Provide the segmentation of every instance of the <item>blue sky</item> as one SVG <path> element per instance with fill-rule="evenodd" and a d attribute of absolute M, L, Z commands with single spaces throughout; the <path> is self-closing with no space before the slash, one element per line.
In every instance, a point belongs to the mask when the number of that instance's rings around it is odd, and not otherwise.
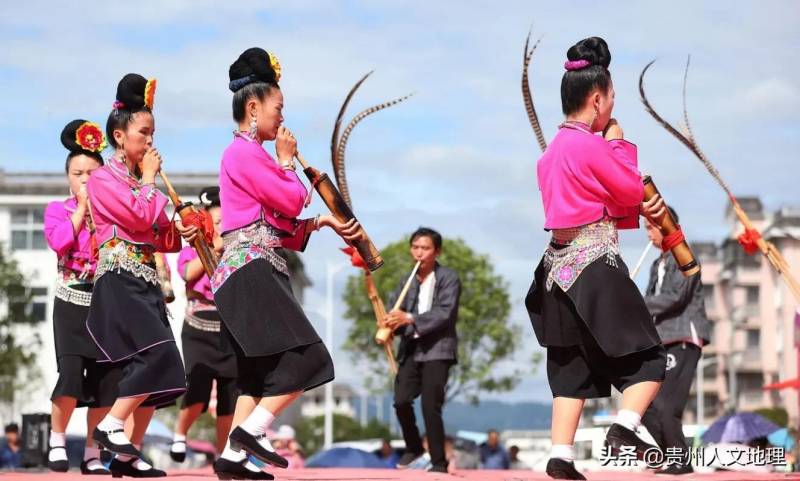
<path fill-rule="evenodd" d="M 543 40 L 534 58 L 531 74 L 535 101 L 546 136 L 551 138 L 561 120 L 559 86 L 566 49 L 581 38 L 598 34 L 609 42 L 617 99 L 616 114 L 628 138 L 639 145 L 640 170 L 651 174 L 681 216 L 689 240 L 719 240 L 725 235 L 725 196 L 693 156 L 652 121 L 639 102 L 636 84 L 640 70 L 651 58 L 659 59 L 648 75 L 647 90 L 658 111 L 675 122 L 681 115 L 681 84 L 686 54 L 692 54 L 688 100 L 695 136 L 737 195 L 759 195 L 770 209 L 800 202 L 797 191 L 800 112 L 799 3 L 788 1 L 742 2 L 499 2 L 368 2 L 224 2 L 183 0 L 167 2 L 4 2 L 0 8 L 0 106 L 0 166 L 7 170 L 52 171 L 62 169 L 64 152 L 57 137 L 66 121 L 82 116 L 104 124 L 120 77 L 132 71 L 160 80 L 156 101 L 156 144 L 164 156 L 167 171 L 215 171 L 231 133 L 227 67 L 246 48 L 257 45 L 279 55 L 283 69 L 286 123 L 295 133 L 304 156 L 317 166 L 329 171 L 328 145 L 335 115 L 348 88 L 368 70 L 377 69 L 351 104 L 350 116 L 367 106 L 414 91 L 413 99 L 367 119 L 353 132 L 348 149 L 348 179 L 356 213 L 379 246 L 396 240 L 420 225 L 431 225 L 447 236 L 465 238 L 474 249 L 489 254 L 499 272 L 510 282 L 514 321 L 524 326 L 526 348 L 516 361 L 525 363 L 536 344 L 521 302 L 546 241 L 534 167 L 540 154 L 522 104 L 519 85 L 523 42 L 530 26 Z M 316 286 L 308 293 L 309 302 L 322 306 L 326 259 L 340 260 L 335 235 L 325 231 L 313 239 L 304 260 Z M 548 400 L 550 396 L 542 372 L 525 380 L 506 400 Z M 339 378 L 358 387 L 363 366 L 355 366 L 335 347 Z M 645 242 L 644 231 L 623 234 L 623 255 L 633 265 Z M 346 331 L 345 321 L 337 321 L 337 347 Z M 337 300 L 346 274 L 336 277 Z M 308 210 L 311 216 L 323 209 L 318 201 Z"/>

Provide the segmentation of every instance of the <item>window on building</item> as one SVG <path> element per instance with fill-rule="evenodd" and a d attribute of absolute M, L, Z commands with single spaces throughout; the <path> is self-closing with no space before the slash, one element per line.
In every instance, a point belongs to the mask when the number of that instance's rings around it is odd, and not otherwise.
<path fill-rule="evenodd" d="M 29 290 L 30 298 L 30 302 L 27 303 L 19 301 L 11 303 L 10 308 L 15 317 L 20 318 L 24 316 L 29 316 L 34 321 L 41 322 L 46 320 L 47 308 L 49 296 L 47 287 L 34 287 Z M 22 296 L 23 300 L 26 297 Z"/>
<path fill-rule="evenodd" d="M 760 293 L 759 286 L 746 286 L 746 302 L 748 306 L 759 306 L 759 301 Z"/>
<path fill-rule="evenodd" d="M 715 297 L 714 296 L 714 285 L 703 285 L 703 291 L 705 307 L 708 310 L 712 311 L 716 309 Z"/>
<path fill-rule="evenodd" d="M 748 329 L 747 332 L 747 349 L 758 349 L 760 346 L 760 330 L 756 329 Z"/>
<path fill-rule="evenodd" d="M 44 207 L 15 207 L 11 209 L 11 248 L 15 250 L 43 250 L 47 248 L 44 236 Z"/>

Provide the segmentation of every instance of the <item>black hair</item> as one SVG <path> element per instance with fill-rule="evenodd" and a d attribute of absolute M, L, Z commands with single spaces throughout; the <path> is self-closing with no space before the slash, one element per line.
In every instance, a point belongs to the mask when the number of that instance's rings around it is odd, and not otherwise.
<path fill-rule="evenodd" d="M 246 103 L 250 98 L 255 97 L 261 102 L 269 95 L 273 88 L 278 88 L 277 84 L 270 84 L 262 82 L 253 82 L 237 90 L 234 94 L 232 102 L 232 108 L 233 118 L 238 124 L 246 119 Z"/>
<path fill-rule="evenodd" d="M 425 227 L 419 227 L 411 236 L 409 243 L 410 246 L 418 237 L 430 237 L 436 249 L 441 249 L 442 245 L 442 237 L 440 233 L 432 229 Z"/>
<path fill-rule="evenodd" d="M 202 189 L 198 197 L 200 201 L 204 208 L 209 209 L 215 207 L 221 207 L 220 190 L 218 186 L 210 186 Z"/>
<path fill-rule="evenodd" d="M 278 83 L 280 76 L 280 69 L 275 58 L 275 67 L 272 62 L 274 57 L 262 48 L 254 47 L 246 50 L 229 66 L 229 88 L 234 94 L 232 103 L 233 119 L 240 123 L 246 119 L 245 104 L 250 98 L 257 97 L 261 102 L 270 93 L 273 88 L 279 88 Z"/>
<path fill-rule="evenodd" d="M 12 432 L 17 433 L 19 433 L 19 428 L 18 424 L 14 423 L 9 423 L 11 424 L 6 425 L 4 431 L 6 433 Z"/>
<path fill-rule="evenodd" d="M 68 173 L 72 159 L 79 155 L 85 155 L 94 159 L 102 166 L 104 162 L 100 152 L 104 148 L 102 134 L 97 125 L 82 119 L 77 119 L 68 123 L 62 131 L 60 138 L 62 144 L 69 152 L 66 158 L 65 167 L 65 172 Z M 99 138 L 95 137 L 91 140 L 95 142 L 93 146 L 91 142 L 85 143 L 86 147 L 92 148 L 95 150 L 89 150 L 82 145 L 78 143 L 77 132 L 88 123 L 91 124 L 91 129 L 98 128 L 96 133 Z"/>
<path fill-rule="evenodd" d="M 145 91 L 148 81 L 143 76 L 133 73 L 129 73 L 122 78 L 118 85 L 114 109 L 110 113 L 106 125 L 106 134 L 109 142 L 115 149 L 121 147 L 117 143 L 113 134 L 115 130 L 120 130 L 125 131 L 133 119 L 134 115 L 141 112 L 145 112 L 152 115 L 151 109 L 146 105 L 145 98 Z"/>
<path fill-rule="evenodd" d="M 561 88 L 562 110 L 565 115 L 573 114 L 582 108 L 587 97 L 594 89 L 599 89 L 603 92 L 607 92 L 611 84 L 611 75 L 608 69 L 611 59 L 611 55 L 606 41 L 599 37 L 589 37 L 578 42 L 567 51 L 567 59 L 570 61 L 585 60 L 589 62 L 589 66 L 575 70 L 567 70 L 562 77 Z"/>

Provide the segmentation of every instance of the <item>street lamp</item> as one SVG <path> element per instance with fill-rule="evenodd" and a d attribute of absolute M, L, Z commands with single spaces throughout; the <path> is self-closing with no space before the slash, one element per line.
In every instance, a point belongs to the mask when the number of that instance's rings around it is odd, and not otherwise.
<path fill-rule="evenodd" d="M 313 307 L 306 308 L 307 311 L 312 311 L 322 315 L 325 319 L 325 343 L 328 348 L 332 361 L 334 361 L 333 328 L 334 307 L 333 294 L 333 286 L 334 276 L 345 267 L 351 264 L 346 262 L 342 263 L 336 263 L 326 262 L 326 295 L 325 310 L 320 310 Z M 333 381 L 324 385 L 324 449 L 329 449 L 333 442 L 333 413 L 334 409 L 333 388 Z"/>

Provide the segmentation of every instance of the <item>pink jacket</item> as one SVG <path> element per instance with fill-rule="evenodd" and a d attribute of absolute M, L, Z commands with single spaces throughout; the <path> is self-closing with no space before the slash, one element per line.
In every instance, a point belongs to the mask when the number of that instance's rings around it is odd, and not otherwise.
<path fill-rule="evenodd" d="M 643 186 L 637 164 L 637 150 L 635 145 L 625 140 L 607 141 L 598 135 L 590 134 L 586 131 L 565 127 L 560 129 L 537 164 L 538 183 L 545 211 L 545 230 L 560 229 L 581 226 L 600 220 L 606 215 L 618 219 L 618 229 L 639 228 L 639 207 L 644 195 Z"/>
<path fill-rule="evenodd" d="M 169 247 L 165 243 L 168 231 L 174 229 L 164 210 L 168 202 L 168 198 L 152 185 L 142 185 L 130 175 L 126 165 L 112 157 L 106 165 L 94 171 L 88 180 L 88 189 L 98 246 L 115 237 L 137 244 L 148 244 L 154 246 L 158 252 L 179 252 L 181 244 L 179 234 L 175 230 L 171 235 L 174 245 Z M 157 229 L 158 235 L 154 232 L 154 225 Z"/>
<path fill-rule="evenodd" d="M 60 265 L 80 274 L 86 269 L 87 274 L 93 274 L 96 266 L 96 259 L 92 259 L 92 252 L 90 240 L 90 234 L 84 221 L 81 225 L 79 232 L 75 233 L 71 218 L 77 207 L 77 200 L 72 197 L 64 201 L 55 201 L 48 204 L 44 214 L 44 232 L 49 247 L 56 252 Z"/>
<path fill-rule="evenodd" d="M 306 223 L 297 220 L 304 206 L 307 190 L 295 172 L 283 171 L 260 144 L 237 136 L 224 152 L 221 163 L 219 183 L 222 208 L 222 232 L 228 232 L 246 226 L 262 218 L 275 228 L 287 234 L 282 240 L 283 247 L 294 250 L 303 250 L 310 234 L 306 228 Z"/>
<path fill-rule="evenodd" d="M 200 294 L 209 301 L 213 301 L 214 299 L 209 279 L 204 270 L 199 278 L 186 282 L 186 286 L 187 290 L 193 290 Z M 177 263 L 178 272 L 182 279 L 186 280 L 185 275 L 186 265 L 193 260 L 198 258 L 198 255 L 192 246 L 185 246 L 180 252 Z"/>

